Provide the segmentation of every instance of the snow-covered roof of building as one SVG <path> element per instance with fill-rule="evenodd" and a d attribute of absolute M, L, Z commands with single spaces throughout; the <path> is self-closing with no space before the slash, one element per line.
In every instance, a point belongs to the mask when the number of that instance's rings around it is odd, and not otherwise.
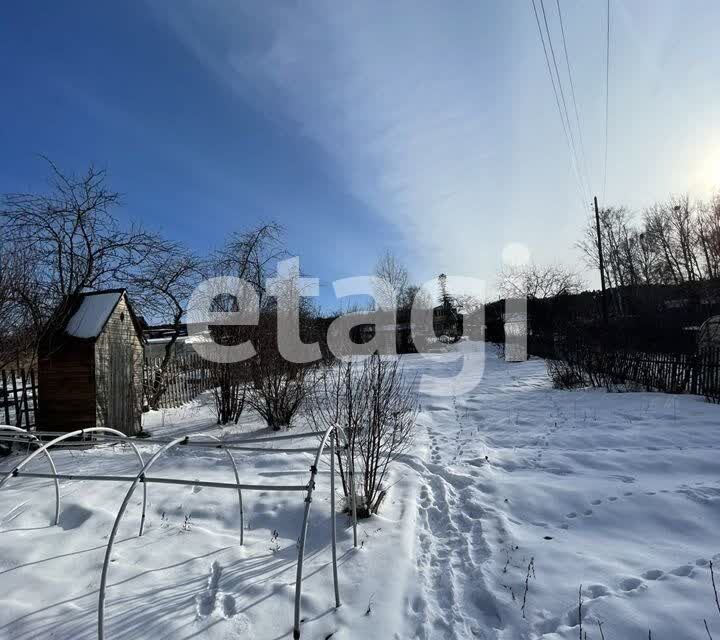
<path fill-rule="evenodd" d="M 123 291 L 114 291 L 83 294 L 81 303 L 66 324 L 65 331 L 70 335 L 80 338 L 94 338 L 98 337 L 123 294 Z"/>
<path fill-rule="evenodd" d="M 146 338 L 146 342 L 149 344 L 162 344 L 167 343 L 173 338 L 169 337 L 151 338 Z M 186 336 L 178 336 L 175 341 L 178 343 L 184 343 L 190 339 Z"/>

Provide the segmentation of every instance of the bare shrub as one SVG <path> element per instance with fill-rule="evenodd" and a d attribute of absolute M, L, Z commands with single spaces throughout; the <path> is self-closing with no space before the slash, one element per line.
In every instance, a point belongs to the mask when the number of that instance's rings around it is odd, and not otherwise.
<path fill-rule="evenodd" d="M 399 359 L 385 359 L 376 354 L 365 361 L 363 366 L 368 396 L 368 413 L 366 422 L 360 434 L 360 442 L 359 451 L 363 465 L 364 495 L 364 505 L 369 513 L 377 513 L 386 493 L 383 484 L 390 464 L 406 451 L 411 442 L 419 408 L 411 384 L 404 378 Z"/>
<path fill-rule="evenodd" d="M 294 272 L 288 278 L 275 281 L 272 296 L 265 301 L 259 324 L 254 334 L 254 344 L 257 354 L 251 361 L 253 385 L 249 392 L 248 402 L 266 421 L 268 425 L 275 430 L 292 426 L 293 419 L 305 400 L 312 383 L 311 371 L 317 366 L 314 362 L 296 361 L 283 352 L 282 343 L 290 337 L 285 334 L 296 319 L 300 339 L 309 335 L 313 329 L 314 311 L 310 306 L 302 304 L 297 283 L 300 274 Z"/>
<path fill-rule="evenodd" d="M 238 423 L 246 404 L 248 380 L 248 366 L 244 363 L 211 363 L 209 365 L 210 381 L 214 403 L 214 411 L 219 425 L 236 424 Z"/>
<path fill-rule="evenodd" d="M 359 362 L 344 360 L 320 371 L 309 412 L 311 420 L 319 430 L 336 423 L 344 428 L 347 438 L 346 447 L 337 449 L 339 466 L 342 476 L 345 495 L 350 498 L 350 484 L 349 469 L 353 460 L 356 471 L 356 497 L 358 517 L 367 517 L 378 511 L 386 495 L 385 481 L 391 464 L 406 451 L 411 444 L 419 406 L 411 382 L 405 378 L 399 359 L 387 358 L 375 354 Z"/>
<path fill-rule="evenodd" d="M 336 448 L 336 459 L 342 482 L 343 491 L 346 498 L 350 497 L 350 461 L 355 459 L 357 436 L 360 430 L 360 426 L 366 411 L 367 398 L 362 392 L 360 368 L 350 361 L 338 359 L 329 365 L 316 370 L 312 393 L 307 406 L 308 418 L 317 431 L 323 432 L 328 428 L 335 425 L 341 426 L 347 439 L 344 445 Z"/>
<path fill-rule="evenodd" d="M 585 385 L 585 378 L 582 371 L 571 362 L 563 360 L 552 360 L 548 359 L 546 362 L 546 368 L 549 376 L 553 383 L 553 386 L 557 389 L 573 389 Z"/>
<path fill-rule="evenodd" d="M 309 365 L 292 363 L 284 360 L 277 352 L 261 351 L 253 362 L 253 384 L 248 393 L 247 403 L 254 408 L 274 431 L 292 426 L 293 419 L 308 394 L 311 378 Z"/>

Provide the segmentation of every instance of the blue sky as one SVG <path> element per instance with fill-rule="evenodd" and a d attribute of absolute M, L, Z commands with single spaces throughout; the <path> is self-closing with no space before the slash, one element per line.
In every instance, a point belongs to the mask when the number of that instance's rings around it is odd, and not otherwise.
<path fill-rule="evenodd" d="M 444 272 L 487 279 L 491 289 L 504 247 L 513 241 L 525 244 L 536 261 L 579 262 L 574 245 L 586 216 L 557 112 L 530 1 L 376 2 L 180 2 L 124 2 L 14 3 L 3 8 L 0 26 L 0 75 L 4 86 L 0 109 L 0 192 L 40 188 L 47 170 L 36 154 L 46 154 L 64 168 L 80 170 L 90 162 L 109 168 L 113 186 L 124 194 L 123 213 L 203 251 L 220 244 L 228 232 L 270 218 L 286 226 L 289 249 L 300 256 L 303 270 L 329 284 L 335 278 L 368 273 L 377 255 L 388 247 L 404 259 L 417 281 Z M 605 202 L 639 208 L 672 193 L 686 192 L 704 198 L 720 181 L 720 37 L 720 2 L 612 1 L 609 159 Z M 603 196 L 605 1 L 561 1 L 593 193 Z M 545 1 L 561 73 L 565 73 L 555 2 Z M 332 291 L 323 287 L 323 305 L 333 306 Z"/>

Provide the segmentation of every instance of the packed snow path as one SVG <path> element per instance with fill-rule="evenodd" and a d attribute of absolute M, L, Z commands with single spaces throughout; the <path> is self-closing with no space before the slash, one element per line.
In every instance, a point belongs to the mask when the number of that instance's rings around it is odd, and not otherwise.
<path fill-rule="evenodd" d="M 720 615 L 715 608 L 708 564 L 720 551 L 719 408 L 698 398 L 647 393 L 608 393 L 597 390 L 561 391 L 552 389 L 541 360 L 508 365 L 488 349 L 483 373 L 470 393 L 461 393 L 464 381 L 456 377 L 458 354 L 404 358 L 408 373 L 435 375 L 432 394 L 424 394 L 415 445 L 397 464 L 381 515 L 361 523 L 361 549 L 353 552 L 347 516 L 338 515 L 342 608 L 333 611 L 327 509 L 327 466 L 322 467 L 311 520 L 306 578 L 303 593 L 303 638 L 361 639 L 577 639 L 581 620 L 589 639 L 600 640 L 599 621 L 606 640 L 645 639 L 651 627 L 654 640 L 705 639 L 704 617 L 714 637 L 720 637 Z M 139 505 L 132 505 L 114 552 L 108 599 L 108 638 L 251 638 L 259 640 L 291 638 L 295 548 L 303 504 L 293 494 L 246 495 L 246 548 L 237 548 L 237 503 L 232 491 L 152 485 L 145 536 L 135 538 Z M 0 639 L 93 640 L 99 575 L 107 535 L 126 487 L 104 483 L 61 481 L 62 507 L 59 527 L 48 527 L 54 508 L 51 482 L 17 478 L 0 491 Z M 241 481 L 302 482 L 308 473 L 309 455 L 238 455 Z M 114 446 L 84 451 L 63 451 L 54 456 L 60 472 L 128 474 L 136 467 L 132 452 Z M 178 451 L 158 465 L 160 474 L 227 482 L 232 474 L 220 451 Z M 148 427 L 159 438 L 212 428 L 212 417 L 206 405 L 150 415 Z M 262 430 L 259 420 L 248 413 L 235 431 Z M 0 472 L 14 463 L 0 459 Z M 463 357 L 483 358 L 484 351 Z M 582 584 L 582 611 L 577 607 Z"/>
<path fill-rule="evenodd" d="M 405 462 L 418 476 L 419 489 L 416 551 L 417 591 L 409 595 L 405 638 L 578 638 L 580 619 L 589 638 L 600 638 L 599 621 L 606 639 L 646 638 L 651 627 L 653 638 L 707 638 L 702 618 L 720 635 L 720 617 L 715 606 L 708 565 L 720 553 L 720 458 L 720 408 L 699 398 L 648 393 L 608 393 L 598 390 L 559 391 L 552 388 L 541 360 L 510 365 L 488 350 L 484 373 L 472 393 L 454 394 L 451 358 L 444 363 L 448 379 L 434 384 L 449 391 L 446 397 L 430 395 L 423 398 L 425 438 L 414 459 Z M 579 616 L 578 592 L 582 584 L 582 610 Z M 442 375 L 442 364 L 433 365 L 434 375 Z"/>

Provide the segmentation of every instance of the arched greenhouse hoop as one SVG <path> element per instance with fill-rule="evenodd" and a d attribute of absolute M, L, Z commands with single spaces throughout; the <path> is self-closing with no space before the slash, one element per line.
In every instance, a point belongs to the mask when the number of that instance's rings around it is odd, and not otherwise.
<path fill-rule="evenodd" d="M 138 537 L 143 536 L 147 501 L 147 483 L 154 483 L 236 489 L 238 493 L 239 515 L 239 544 L 244 544 L 244 529 L 242 491 L 291 491 L 305 493 L 304 508 L 298 546 L 298 555 L 295 585 L 293 639 L 299 639 L 301 632 L 301 596 L 304 558 L 311 503 L 321 456 L 328 448 L 330 455 L 330 510 L 332 566 L 335 604 L 336 608 L 341 606 L 338 580 L 335 505 L 335 455 L 339 434 L 346 441 L 344 430 L 338 425 L 329 426 L 322 434 L 319 446 L 312 448 L 267 448 L 245 445 L 286 439 L 317 438 L 319 433 L 307 433 L 249 439 L 238 442 L 224 441 L 211 434 L 188 434 L 171 440 L 143 439 L 142 444 L 162 444 L 161 448 L 145 462 L 134 442 L 121 432 L 110 428 L 98 427 L 78 430 L 60 435 L 47 432 L 30 432 L 18 427 L 0 425 L 0 432 L 10 432 L 5 440 L 28 439 L 39 446 L 24 458 L 8 473 L 0 479 L 0 489 L 12 478 L 45 478 L 54 480 L 56 502 L 54 525 L 59 523 L 60 505 L 59 480 L 92 480 L 131 483 L 118 511 L 107 543 L 99 587 L 97 631 L 99 640 L 106 640 L 104 624 L 108 574 L 113 545 L 125 511 L 138 485 L 143 484 L 142 513 Z M 130 445 L 139 461 L 139 472 L 134 476 L 59 474 L 48 449 L 72 438 L 81 438 L 90 433 L 102 435 L 103 439 L 97 443 L 121 443 Z M 157 460 L 176 446 L 207 447 L 224 449 L 233 469 L 235 483 L 150 477 L 147 473 Z M 250 451 L 265 453 L 315 453 L 314 461 L 309 470 L 308 483 L 296 485 L 240 484 L 237 466 L 231 450 Z M 353 534 L 353 545 L 357 548 L 357 513 L 354 480 L 354 465 L 351 459 L 349 472 Z M 42 453 L 48 461 L 51 473 L 44 473 L 22 471 L 30 462 Z M 58 436 L 43 444 L 38 435 L 53 435 Z M 191 440 L 199 437 L 211 438 L 212 442 Z"/>

